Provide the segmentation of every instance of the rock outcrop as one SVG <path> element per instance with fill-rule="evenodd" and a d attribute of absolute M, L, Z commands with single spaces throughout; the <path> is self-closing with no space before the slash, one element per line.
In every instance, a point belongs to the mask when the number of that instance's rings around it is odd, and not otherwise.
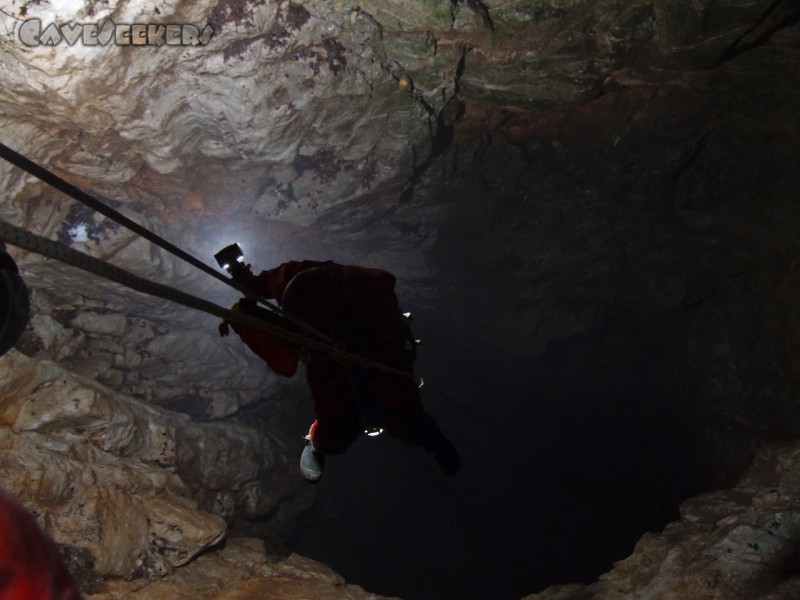
<path fill-rule="evenodd" d="M 356 585 L 347 583 L 323 564 L 294 554 L 282 560 L 269 555 L 261 540 L 234 537 L 219 551 L 201 556 L 190 565 L 155 582 L 140 580 L 129 582 L 119 580 L 107 583 L 105 591 L 89 596 L 90 600 L 253 600 L 275 597 L 284 600 L 300 600 L 312 598 L 323 600 L 379 600 L 384 597 L 368 593 Z"/>
<path fill-rule="evenodd" d="M 768 448 L 761 452 L 747 475 L 732 489 L 709 493 L 690 499 L 681 505 L 681 520 L 670 524 L 660 533 L 647 534 L 640 540 L 631 556 L 619 562 L 595 584 L 554 586 L 525 600 L 568 600 L 652 598 L 693 598 L 699 600 L 723 600 L 735 598 L 762 598 L 772 600 L 787 600 L 800 595 L 800 444 Z"/>
<path fill-rule="evenodd" d="M 233 513 L 254 516 L 270 511 L 287 488 L 283 442 L 250 427 L 192 422 L 188 416 L 167 411 L 123 395 L 47 361 L 34 361 L 13 350 L 3 358 L 0 385 L 4 393 L 0 399 L 2 460 L 0 484 L 21 499 L 58 543 L 89 553 L 98 576 L 160 576 L 191 560 L 198 553 L 222 541 Z"/>

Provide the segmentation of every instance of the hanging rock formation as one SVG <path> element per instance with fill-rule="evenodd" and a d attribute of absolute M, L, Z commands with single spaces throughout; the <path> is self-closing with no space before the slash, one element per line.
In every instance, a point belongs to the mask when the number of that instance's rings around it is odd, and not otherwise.
<path fill-rule="evenodd" d="M 800 281 L 796 190 L 800 188 L 800 8 L 790 0 L 549 0 L 177 1 L 169 3 L 11 0 L 0 11 L 0 140 L 203 260 L 237 239 L 257 271 L 296 258 L 328 259 L 389 269 L 398 276 L 401 301 L 414 307 L 427 341 L 419 362 L 453 401 L 432 392 L 425 401 L 449 426 L 465 457 L 463 475 L 447 490 L 421 466 L 408 471 L 381 444 L 353 451 L 359 466 L 327 488 L 299 491 L 295 461 L 312 412 L 300 378 L 287 382 L 273 375 L 235 339 L 217 337 L 215 320 L 10 247 L 31 295 L 31 323 L 14 350 L 0 358 L 0 485 L 16 494 L 62 546 L 84 589 L 102 598 L 200 597 L 198 589 L 233 598 L 282 591 L 299 597 L 362 598 L 370 594 L 282 547 L 290 536 L 367 590 L 411 597 L 520 597 L 558 582 L 592 581 L 614 561 L 634 552 L 596 583 L 549 589 L 536 597 L 572 599 L 678 595 L 715 598 L 779 597 L 796 589 L 797 446 L 776 447 L 800 437 L 798 292 Z M 145 277 L 228 306 L 239 296 L 123 228 L 5 163 L 0 166 L 0 218 Z M 181 45 L 124 45 L 110 39 L 69 44 L 65 25 L 102 25 L 110 19 L 122 29 L 135 23 L 192 25 L 200 38 Z M 601 557 L 579 555 L 562 533 L 567 517 Z M 386 529 L 397 546 L 371 553 L 370 534 Z M 247 530 L 266 523 L 276 547 L 260 548 Z M 349 543 L 353 523 L 366 528 L 363 544 Z M 411 514 L 402 531 L 388 528 L 395 514 Z M 391 473 L 404 473 L 405 496 L 392 485 Z M 400 583 L 380 583 L 403 568 L 411 573 Z M 525 436 L 508 432 L 508 423 L 530 426 Z M 766 442 L 748 476 L 735 484 Z M 514 518 L 523 510 L 548 519 Z M 583 497 L 593 509 L 571 508 Z"/>

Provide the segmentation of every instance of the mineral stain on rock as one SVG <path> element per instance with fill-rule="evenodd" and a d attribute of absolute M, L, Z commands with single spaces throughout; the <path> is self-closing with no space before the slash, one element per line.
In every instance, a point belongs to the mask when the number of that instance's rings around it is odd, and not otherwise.
<path fill-rule="evenodd" d="M 98 242 L 109 239 L 111 232 L 119 232 L 120 225 L 109 219 L 104 218 L 82 204 L 75 204 L 70 207 L 58 233 L 58 240 L 63 243 L 68 244 L 91 242 Z"/>

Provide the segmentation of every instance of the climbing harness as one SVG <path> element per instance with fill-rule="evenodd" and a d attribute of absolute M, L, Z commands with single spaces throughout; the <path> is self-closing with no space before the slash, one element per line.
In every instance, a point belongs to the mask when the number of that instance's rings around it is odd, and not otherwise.
<path fill-rule="evenodd" d="M 171 301 L 218 317 L 228 321 L 255 328 L 280 338 L 308 348 L 324 352 L 345 363 L 374 368 L 422 381 L 411 372 L 385 365 L 351 353 L 334 345 L 330 339 L 241 284 L 224 276 L 207 265 L 56 175 L 0 143 L 0 157 L 107 217 L 174 255 L 259 302 L 289 321 L 301 327 L 319 339 L 311 338 L 236 311 L 229 310 L 213 303 L 173 288 L 144 279 L 108 263 L 75 250 L 64 244 L 41 237 L 0 220 L 0 240 L 24 249 L 96 274 L 143 293 Z"/>

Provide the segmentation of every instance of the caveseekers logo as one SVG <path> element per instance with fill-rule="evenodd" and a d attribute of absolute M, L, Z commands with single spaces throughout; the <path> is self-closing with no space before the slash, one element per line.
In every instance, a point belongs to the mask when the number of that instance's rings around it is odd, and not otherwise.
<path fill-rule="evenodd" d="M 116 45 L 151 46 L 188 46 L 207 45 L 215 31 L 207 24 L 201 32 L 198 27 L 188 24 L 116 24 L 110 19 L 101 24 L 77 24 L 59 25 L 52 23 L 43 29 L 41 19 L 28 19 L 19 26 L 18 33 L 20 41 L 27 46 L 55 46 L 64 41 L 70 46 L 79 42 L 87 46 L 105 46 L 113 41 Z"/>

